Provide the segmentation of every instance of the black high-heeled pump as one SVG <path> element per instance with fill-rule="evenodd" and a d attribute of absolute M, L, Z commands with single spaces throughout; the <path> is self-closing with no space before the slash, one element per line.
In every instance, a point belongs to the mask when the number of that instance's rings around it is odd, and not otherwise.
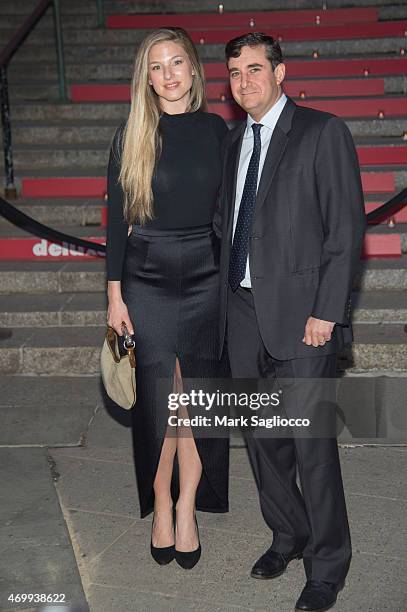
<path fill-rule="evenodd" d="M 199 530 L 196 515 L 194 515 L 196 525 L 199 544 L 198 548 L 192 551 L 184 552 L 175 550 L 175 559 L 178 564 L 184 569 L 192 569 L 198 562 L 201 556 L 201 547 L 199 535 Z"/>
<path fill-rule="evenodd" d="M 174 559 L 175 555 L 175 544 L 167 547 L 157 547 L 153 546 L 152 541 L 152 536 L 151 534 L 150 550 L 152 556 L 156 562 L 160 565 L 166 565 L 170 563 Z M 173 522 L 175 525 L 175 509 L 173 509 Z M 153 517 L 152 526 L 152 531 L 153 533 L 154 519 Z"/>

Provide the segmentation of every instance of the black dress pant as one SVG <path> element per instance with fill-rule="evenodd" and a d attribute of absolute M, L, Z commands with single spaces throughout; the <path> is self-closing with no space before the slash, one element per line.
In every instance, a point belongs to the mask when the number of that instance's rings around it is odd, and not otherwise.
<path fill-rule="evenodd" d="M 343 582 L 348 571 L 351 558 L 351 547 L 349 530 L 336 437 L 284 437 L 258 436 L 250 430 L 245 432 L 248 451 L 259 494 L 261 509 L 265 520 L 273 533 L 272 550 L 284 553 L 303 551 L 303 559 L 307 580 L 321 580 L 337 583 Z M 239 288 L 234 294 L 229 288 L 228 306 L 227 341 L 231 370 L 233 378 L 258 378 L 271 377 L 296 379 L 307 378 L 334 378 L 336 374 L 336 355 L 296 359 L 281 361 L 274 359 L 266 350 L 261 338 L 256 318 L 253 297 L 250 291 Z M 302 397 L 302 401 L 296 404 L 297 412 L 307 413 L 306 397 Z M 302 490 L 297 485 L 297 469 Z"/>

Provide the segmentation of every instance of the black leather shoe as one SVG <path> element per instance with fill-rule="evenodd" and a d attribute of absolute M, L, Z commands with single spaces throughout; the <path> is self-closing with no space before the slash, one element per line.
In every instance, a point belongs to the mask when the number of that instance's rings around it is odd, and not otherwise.
<path fill-rule="evenodd" d="M 322 581 L 308 580 L 296 604 L 295 610 L 301 612 L 325 612 L 334 606 L 336 602 L 338 593 L 343 587 L 345 583 L 338 584 Z"/>
<path fill-rule="evenodd" d="M 199 532 L 197 520 L 195 515 L 195 520 L 199 544 L 197 549 L 190 551 L 186 552 L 175 550 L 175 558 L 177 563 L 184 569 L 192 569 L 198 562 L 201 556 L 201 546 L 199 538 Z"/>
<path fill-rule="evenodd" d="M 170 563 L 174 559 L 175 555 L 175 544 L 167 547 L 157 547 L 153 546 L 152 542 L 152 538 L 151 536 L 150 548 L 151 554 L 155 561 L 160 565 L 166 565 Z M 153 518 L 152 527 L 152 531 L 154 524 L 154 520 Z M 173 515 L 174 518 L 174 512 Z"/>
<path fill-rule="evenodd" d="M 288 563 L 294 559 L 302 559 L 302 552 L 296 552 L 289 554 L 280 553 L 269 549 L 260 557 L 251 570 L 251 577 L 258 579 L 270 579 L 278 577 L 284 573 L 288 565 Z"/>

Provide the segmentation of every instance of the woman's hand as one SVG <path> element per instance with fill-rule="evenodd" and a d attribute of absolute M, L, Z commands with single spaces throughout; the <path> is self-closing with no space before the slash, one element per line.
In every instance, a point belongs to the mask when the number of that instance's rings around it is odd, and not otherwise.
<path fill-rule="evenodd" d="M 111 327 L 121 336 L 123 335 L 122 327 L 122 323 L 125 323 L 130 334 L 134 334 L 134 329 L 131 321 L 129 316 L 127 307 L 121 298 L 117 298 L 109 301 L 108 311 L 107 324 Z"/>

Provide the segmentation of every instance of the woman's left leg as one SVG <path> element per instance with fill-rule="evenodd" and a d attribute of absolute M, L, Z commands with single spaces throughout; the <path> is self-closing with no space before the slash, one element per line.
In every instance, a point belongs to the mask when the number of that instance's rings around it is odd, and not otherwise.
<path fill-rule="evenodd" d="M 195 503 L 197 490 L 202 474 L 202 464 L 196 446 L 192 431 L 189 426 L 178 426 L 177 431 L 177 454 L 179 469 L 179 478 L 180 490 L 178 499 L 176 505 L 176 550 L 183 552 L 188 552 L 198 548 L 199 542 L 195 518 Z M 177 381 L 177 387 L 182 393 L 182 380 L 179 362 L 177 357 L 175 373 Z M 177 414 L 178 418 L 188 418 L 187 407 L 179 405 Z"/>

